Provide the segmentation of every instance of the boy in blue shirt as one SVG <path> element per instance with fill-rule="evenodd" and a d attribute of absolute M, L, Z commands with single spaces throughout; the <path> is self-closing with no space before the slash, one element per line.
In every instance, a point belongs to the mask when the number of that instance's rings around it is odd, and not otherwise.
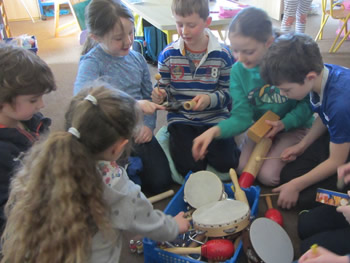
<path fill-rule="evenodd" d="M 350 139 L 350 109 L 349 105 L 350 97 L 350 70 L 340 66 L 328 64 L 324 64 L 318 46 L 310 36 L 296 33 L 279 37 L 270 47 L 261 66 L 261 75 L 267 82 L 277 86 L 280 90 L 281 94 L 293 99 L 301 100 L 310 93 L 311 106 L 318 116 L 308 134 L 297 144 L 286 149 L 281 155 L 282 159 L 286 161 L 293 161 L 285 166 L 281 173 L 281 185 L 272 191 L 279 192 L 278 205 L 288 209 L 296 205 L 303 209 L 308 209 L 316 205 L 315 200 L 317 188 L 321 187 L 331 190 L 337 190 L 336 184 L 337 178 L 336 174 L 337 168 L 349 159 Z"/>
<path fill-rule="evenodd" d="M 172 0 L 172 10 L 180 38 L 166 47 L 160 55 L 158 61 L 158 68 L 161 75 L 160 85 L 161 89 L 154 89 L 152 93 L 153 101 L 160 104 L 167 100 L 175 100 L 181 102 L 193 100 L 196 105 L 190 110 L 181 109 L 174 112 L 169 112 L 167 116 L 169 137 L 169 145 L 171 156 L 179 173 L 184 176 L 190 171 L 205 170 L 208 163 L 220 172 L 227 172 L 231 168 L 237 167 L 240 153 L 234 141 L 233 137 L 214 141 L 208 146 L 208 153 L 203 160 L 195 161 L 192 155 L 192 140 L 220 121 L 229 118 L 229 111 L 227 107 L 231 102 L 229 91 L 229 75 L 233 62 L 233 58 L 228 48 L 218 42 L 217 38 L 207 29 L 211 22 L 208 0 Z"/>

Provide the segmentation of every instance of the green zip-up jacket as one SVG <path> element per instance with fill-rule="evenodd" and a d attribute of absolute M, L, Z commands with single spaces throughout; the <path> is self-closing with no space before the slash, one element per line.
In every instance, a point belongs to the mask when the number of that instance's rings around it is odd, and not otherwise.
<path fill-rule="evenodd" d="M 279 89 L 274 86 L 267 85 L 261 78 L 259 67 L 249 69 L 245 69 L 241 62 L 236 62 L 231 69 L 230 78 L 230 94 L 233 100 L 231 115 L 228 119 L 221 121 L 218 125 L 221 131 L 220 139 L 238 135 L 245 131 L 267 111 L 270 110 L 280 116 L 286 131 L 298 128 L 307 128 L 311 127 L 313 120 L 313 114 L 308 96 L 301 101 L 293 100 L 281 95 Z"/>

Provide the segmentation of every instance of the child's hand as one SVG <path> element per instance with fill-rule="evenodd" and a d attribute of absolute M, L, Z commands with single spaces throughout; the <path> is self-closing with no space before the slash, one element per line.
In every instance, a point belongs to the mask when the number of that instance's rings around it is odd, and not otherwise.
<path fill-rule="evenodd" d="M 192 110 L 195 111 L 202 111 L 207 108 L 210 104 L 210 99 L 209 95 L 204 94 L 200 94 L 200 95 L 195 96 L 192 100 L 196 102 L 196 104 L 193 108 Z"/>
<path fill-rule="evenodd" d="M 153 102 L 158 104 L 162 104 L 164 101 L 167 95 L 166 91 L 164 89 L 156 88 L 154 89 L 153 90 L 151 96 Z"/>
<path fill-rule="evenodd" d="M 189 220 L 184 217 L 184 212 L 181 212 L 177 214 L 174 218 L 178 225 L 179 229 L 179 233 L 181 234 L 187 232 L 190 226 Z"/>
<path fill-rule="evenodd" d="M 331 263 L 329 262 L 336 263 L 349 263 L 349 259 L 348 256 L 340 256 L 322 247 L 317 247 L 316 254 L 310 249 L 302 255 L 298 261 L 298 263 Z"/>
<path fill-rule="evenodd" d="M 299 191 L 296 186 L 294 181 L 293 180 L 280 186 L 276 188 L 272 189 L 272 192 L 278 192 L 280 193 L 278 198 L 277 205 L 285 209 L 289 209 L 295 206 L 297 202 L 299 195 Z"/>
<path fill-rule="evenodd" d="M 220 129 L 216 126 L 214 126 L 206 131 L 202 134 L 194 139 L 192 149 L 192 154 L 195 161 L 201 160 L 204 159 L 204 158 L 207 153 L 207 149 L 209 145 L 214 138 L 218 136 L 218 133 L 220 133 Z"/>
<path fill-rule="evenodd" d="M 344 178 L 344 181 L 346 184 L 350 182 L 350 162 L 348 163 L 347 163 L 338 167 L 337 171 L 338 175 L 338 179 L 340 179 Z"/>
<path fill-rule="evenodd" d="M 343 213 L 344 216 L 348 223 L 350 224 L 350 205 L 344 205 L 346 206 L 341 206 L 337 207 L 337 211 Z M 350 196 L 350 191 L 348 191 L 348 195 Z"/>
<path fill-rule="evenodd" d="M 144 143 L 146 143 L 152 140 L 153 134 L 152 130 L 148 127 L 147 126 L 143 126 L 139 133 L 136 137 L 135 139 L 135 143 L 139 144 Z"/>
<path fill-rule="evenodd" d="M 144 114 L 152 114 L 157 110 L 165 110 L 165 107 L 155 103 L 151 102 L 147 100 L 138 100 L 137 102 Z"/>
<path fill-rule="evenodd" d="M 265 136 L 267 138 L 272 138 L 279 132 L 283 130 L 284 130 L 285 127 L 282 121 L 275 121 L 265 120 L 265 123 L 273 127 L 272 128 Z"/>
<path fill-rule="evenodd" d="M 302 147 L 300 143 L 297 144 L 292 146 L 285 149 L 281 154 L 281 159 L 284 161 L 294 161 L 297 157 L 303 153 L 305 149 Z"/>

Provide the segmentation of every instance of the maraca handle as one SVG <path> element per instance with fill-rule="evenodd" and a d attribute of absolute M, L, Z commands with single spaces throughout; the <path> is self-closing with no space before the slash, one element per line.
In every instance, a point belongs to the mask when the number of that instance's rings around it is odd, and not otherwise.
<path fill-rule="evenodd" d="M 230 176 L 234 186 L 235 190 L 235 196 L 236 200 L 237 200 L 241 201 L 245 203 L 249 206 L 249 203 L 246 196 L 245 192 L 241 189 L 239 184 L 238 182 L 237 175 L 234 169 L 231 168 L 229 172 Z"/>
<path fill-rule="evenodd" d="M 273 208 L 271 198 L 270 196 L 267 196 L 265 197 L 267 206 L 268 209 L 272 209 Z"/>

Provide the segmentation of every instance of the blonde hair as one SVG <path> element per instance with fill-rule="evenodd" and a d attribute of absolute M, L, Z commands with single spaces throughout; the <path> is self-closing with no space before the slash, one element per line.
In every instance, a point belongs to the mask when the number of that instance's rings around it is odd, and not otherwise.
<path fill-rule="evenodd" d="M 33 146 L 29 153 L 25 157 L 23 166 L 16 174 L 11 184 L 10 197 L 5 209 L 8 220 L 2 237 L 3 247 L 3 258 L 1 262 L 22 263 L 46 262 L 55 263 L 86 263 L 91 253 L 92 237 L 100 230 L 106 239 L 114 240 L 115 236 L 109 217 L 109 210 L 103 198 L 104 183 L 101 176 L 96 167 L 96 154 L 100 153 L 120 139 L 132 137 L 141 117 L 140 111 L 135 102 L 130 96 L 119 90 L 107 88 L 108 84 L 100 84 L 92 88 L 84 90 L 74 97 L 66 114 L 67 125 L 75 127 L 80 133 L 80 139 L 68 132 L 54 132 L 45 140 Z M 97 106 L 85 99 L 88 93 L 97 99 Z"/>

